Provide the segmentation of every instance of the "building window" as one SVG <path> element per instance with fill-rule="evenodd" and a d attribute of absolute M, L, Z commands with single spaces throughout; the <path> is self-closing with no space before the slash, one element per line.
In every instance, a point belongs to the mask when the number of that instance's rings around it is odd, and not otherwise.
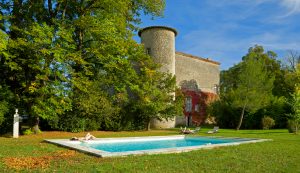
<path fill-rule="evenodd" d="M 196 104 L 195 107 L 195 112 L 199 112 L 199 104 Z"/>
<path fill-rule="evenodd" d="M 214 92 L 217 94 L 219 94 L 219 85 L 215 84 L 213 88 Z"/>
<path fill-rule="evenodd" d="M 146 53 L 149 55 L 151 55 L 151 48 L 146 48 Z"/>
<path fill-rule="evenodd" d="M 185 111 L 188 112 L 192 112 L 192 98 L 190 97 L 186 97 L 185 100 Z"/>

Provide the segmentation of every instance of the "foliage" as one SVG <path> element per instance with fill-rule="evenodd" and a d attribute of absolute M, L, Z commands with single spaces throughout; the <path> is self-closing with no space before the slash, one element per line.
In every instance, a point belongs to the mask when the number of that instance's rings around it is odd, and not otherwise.
<path fill-rule="evenodd" d="M 260 113 L 262 115 L 268 115 L 273 119 L 274 119 L 276 123 L 275 127 L 278 128 L 286 128 L 287 124 L 288 117 L 287 114 L 291 112 L 291 106 L 289 105 L 286 97 L 280 96 L 282 97 L 273 97 L 271 100 L 270 104 L 267 106 L 262 110 L 257 113 Z"/>
<path fill-rule="evenodd" d="M 22 133 L 25 135 L 30 135 L 34 133 L 31 129 L 27 129 Z"/>
<path fill-rule="evenodd" d="M 289 120 L 289 124 L 291 128 L 293 128 L 295 133 L 297 134 L 300 126 L 300 84 L 298 83 L 297 82 L 294 93 L 292 95 L 292 100 L 291 104 L 293 112 L 294 113 L 290 114 Z M 300 78 L 300 64 L 298 64 L 296 74 L 298 78 L 299 80 Z"/>
<path fill-rule="evenodd" d="M 0 102 L 0 126 L 2 124 L 4 120 L 4 116 L 8 111 L 9 110 L 8 107 L 8 103 L 6 102 Z"/>
<path fill-rule="evenodd" d="M 150 120 L 154 118 L 161 120 L 166 119 L 174 118 L 176 115 L 180 115 L 182 113 L 183 97 L 179 94 L 177 89 L 178 98 L 174 99 L 176 84 L 175 77 L 169 74 L 158 72 L 154 68 L 150 69 L 144 66 L 140 72 L 141 77 L 140 80 L 135 80 L 137 81 L 136 85 L 131 88 L 134 99 L 132 99 L 129 108 L 130 108 L 129 113 L 133 116 L 133 119 L 138 119 L 142 124 L 143 122 L 145 127 L 149 130 L 150 128 Z"/>
<path fill-rule="evenodd" d="M 287 102 L 291 97 L 290 93 L 294 91 L 295 87 L 295 83 L 299 83 L 300 81 L 296 77 L 295 73 L 284 66 L 283 66 L 281 62 L 276 59 L 276 54 L 270 51 L 265 53 L 262 47 L 258 46 L 249 49 L 250 53 L 247 56 L 243 57 L 243 62 L 239 63 L 232 67 L 228 70 L 221 72 L 220 84 L 221 90 L 221 101 L 224 106 L 219 108 L 225 109 L 234 109 L 233 100 L 235 95 L 230 93 L 232 89 L 238 87 L 239 80 L 238 75 L 242 70 L 243 63 L 250 55 L 253 58 L 259 59 L 263 61 L 265 69 L 264 69 L 268 76 L 272 79 L 274 78 L 274 81 L 272 89 L 272 94 L 269 93 L 264 106 L 260 107 L 255 111 L 245 110 L 245 115 L 242 126 L 244 128 L 261 128 L 260 124 L 262 119 L 264 115 L 268 115 L 273 118 L 276 122 L 276 128 L 285 128 L 287 124 L 287 114 L 290 114 L 292 112 L 291 107 Z M 230 111 L 223 115 L 219 114 L 219 119 L 222 118 L 225 123 L 222 123 L 230 128 L 233 124 L 238 122 L 233 114 L 236 114 L 233 110 L 229 116 Z M 262 85 L 266 84 L 263 80 Z M 262 87 L 257 87 L 258 90 Z M 225 106 L 226 103 L 227 108 Z"/>
<path fill-rule="evenodd" d="M 291 107 L 288 103 L 286 98 L 282 96 L 280 97 L 273 97 L 275 96 L 271 97 L 270 103 L 266 106 L 258 110 L 254 113 L 247 113 L 247 115 L 244 120 L 244 123 L 243 128 L 250 129 L 258 129 L 262 128 L 261 123 L 262 118 L 266 115 L 270 117 L 275 120 L 275 124 L 274 128 L 286 128 L 287 126 L 287 122 L 288 118 L 287 114 L 291 112 Z"/>
<path fill-rule="evenodd" d="M 155 72 L 159 66 L 153 63 L 151 58 L 145 54 L 144 48 L 136 43 L 132 37 L 140 21 L 140 14 L 144 13 L 153 16 L 161 16 L 165 5 L 165 0 L 126 0 L 122 1 L 106 0 L 91 0 L 73 1 L 63 0 L 41 1 L 37 2 L 30 0 L 21 2 L 17 1 L 0 1 L 1 22 L 0 41 L 0 52 L 1 64 L 0 73 L 4 76 L 0 80 L 0 85 L 7 86 L 14 96 L 12 104 L 19 108 L 22 114 L 27 114 L 32 119 L 36 119 L 32 125 L 37 126 L 40 118 L 46 121 L 53 128 L 71 131 L 94 130 L 98 129 L 117 130 L 122 129 L 122 125 L 149 118 L 149 114 L 166 118 L 178 111 L 176 104 L 166 92 L 174 92 L 174 79 L 166 74 Z M 132 110 L 146 109 L 138 115 L 137 110 L 133 120 L 124 116 L 129 116 Z M 146 80 L 150 76 L 151 81 Z"/>
<path fill-rule="evenodd" d="M 108 98 L 107 93 L 104 92 L 99 85 L 99 82 L 95 81 L 87 88 L 88 92 L 83 92 L 76 95 L 74 94 L 70 95 L 73 101 L 73 106 L 72 110 L 68 111 L 64 115 L 60 116 L 57 125 L 58 129 L 68 131 L 77 132 L 89 130 L 98 130 L 101 126 L 103 130 L 104 129 L 108 129 L 113 128 L 109 124 L 112 119 L 117 117 L 119 112 L 119 107 L 113 106 L 111 102 Z"/>
<path fill-rule="evenodd" d="M 207 110 L 210 117 L 211 116 L 212 116 L 216 118 L 217 125 L 221 127 L 222 128 L 235 128 L 238 121 L 238 114 L 235 113 L 240 111 L 230 105 L 230 101 L 226 100 L 226 98 L 222 98 L 222 99 L 215 101 L 210 104 L 209 105 Z"/>
<path fill-rule="evenodd" d="M 3 56 L 3 63 L 0 70 L 4 76 L 0 82 L 7 86 L 14 95 L 14 104 L 21 110 L 20 113 L 29 114 L 31 118 L 40 117 L 47 119 L 53 119 L 57 117 L 57 115 L 63 113 L 68 107 L 68 100 L 65 96 L 65 89 L 60 83 L 65 80 L 63 75 L 63 71 L 57 64 L 61 62 L 58 57 L 52 55 L 61 49 L 52 46 L 52 42 L 54 38 L 53 33 L 53 28 L 46 25 L 41 25 L 34 23 L 23 30 L 20 28 L 11 28 L 17 30 L 18 34 L 27 36 L 21 36 L 14 39 L 12 35 L 9 39 L 9 43 L 6 48 L 10 52 L 10 56 Z"/>
<path fill-rule="evenodd" d="M 12 123 L 12 120 L 13 114 L 12 110 L 14 110 L 14 108 L 11 102 L 13 98 L 13 94 L 11 92 L 7 87 L 3 86 L 0 85 L 0 127 L 1 129 L 0 134 L 1 134 L 5 133 L 9 131 L 9 128 L 4 127 L 7 125 L 11 125 Z M 7 115 L 11 115 L 9 117 L 5 116 Z M 10 120 L 11 122 L 9 122 Z"/>
<path fill-rule="evenodd" d="M 288 129 L 289 133 L 293 133 L 297 134 L 300 127 L 300 123 L 297 121 L 289 119 L 288 122 Z"/>
<path fill-rule="evenodd" d="M 234 87 L 226 87 L 227 93 L 231 99 L 232 106 L 236 108 L 241 109 L 241 112 L 238 124 L 236 129 L 240 129 L 246 111 L 253 113 L 260 109 L 268 104 L 272 95 L 272 91 L 274 78 L 271 73 L 268 72 L 266 68 L 265 57 L 269 55 L 264 52 L 263 48 L 259 46 L 253 47 L 255 48 L 250 48 L 248 53 L 243 59 L 243 60 L 238 67 L 238 72 L 236 75 L 236 81 Z"/>
<path fill-rule="evenodd" d="M 289 53 L 288 54 L 286 58 L 284 59 L 286 59 L 286 63 L 284 64 L 286 69 L 289 71 L 295 72 L 297 70 L 297 66 L 300 62 L 300 56 L 299 52 L 291 50 L 287 52 Z"/>
<path fill-rule="evenodd" d="M 263 117 L 262 122 L 262 128 L 266 130 L 272 128 L 274 125 L 275 127 L 275 120 L 268 116 L 264 116 L 266 117 Z"/>

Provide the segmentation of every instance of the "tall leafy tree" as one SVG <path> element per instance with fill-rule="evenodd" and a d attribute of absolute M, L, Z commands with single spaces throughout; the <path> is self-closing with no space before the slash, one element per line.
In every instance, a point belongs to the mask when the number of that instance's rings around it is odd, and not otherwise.
<path fill-rule="evenodd" d="M 140 80 L 136 80 L 135 85 L 131 89 L 134 98 L 131 102 L 132 105 L 129 112 L 137 117 L 135 117 L 144 123 L 146 130 L 150 130 L 150 120 L 154 118 L 161 120 L 167 120 L 175 118 L 176 115 L 180 115 L 183 110 L 183 97 L 180 97 L 179 91 L 176 92 L 176 82 L 175 77 L 170 74 L 162 73 L 154 69 L 157 68 L 150 68 L 146 66 L 142 68 L 139 75 L 142 76 Z M 175 93 L 177 97 L 175 98 Z"/>
<path fill-rule="evenodd" d="M 38 131 L 39 117 L 50 120 L 57 118 L 58 115 L 63 113 L 67 109 L 69 108 L 69 100 L 66 96 L 67 90 L 63 83 L 68 81 L 65 75 L 64 59 L 62 58 L 61 49 L 57 46 L 53 45 L 53 41 L 55 38 L 53 28 L 42 24 L 33 23 L 25 29 L 17 29 L 18 34 L 23 35 L 14 39 L 10 38 L 9 37 L 7 49 L 10 56 L 6 56 L 1 70 L 4 77 L 2 82 L 9 86 L 15 96 L 15 105 L 22 110 L 23 114 L 28 114 L 34 120 L 33 125 L 35 126 L 35 130 Z"/>
<path fill-rule="evenodd" d="M 250 48 L 248 54 L 243 57 L 243 61 L 230 69 L 222 73 L 222 78 L 221 87 L 223 100 L 229 101 L 232 106 L 236 109 L 242 110 L 241 111 L 236 128 L 237 130 L 241 127 L 246 111 L 253 113 L 262 108 L 268 104 L 272 96 L 272 92 L 274 79 L 274 75 L 268 70 L 268 61 L 269 53 L 264 53 L 263 47 L 257 46 L 253 48 Z"/>
<path fill-rule="evenodd" d="M 263 61 L 259 59 L 254 59 L 252 52 L 248 53 L 247 58 L 242 66 L 242 70 L 238 76 L 238 83 L 237 88 L 233 90 L 234 99 L 233 101 L 233 105 L 241 108 L 241 112 L 238 124 L 236 130 L 240 129 L 246 110 L 253 112 L 267 105 L 272 95 L 272 91 L 274 78 L 269 78 L 269 77 L 265 68 L 265 65 Z"/>
<path fill-rule="evenodd" d="M 6 56 L 1 55 L 1 73 L 3 77 L 0 83 L 6 85 L 14 94 L 15 104 L 22 109 L 24 114 L 28 114 L 34 119 L 37 128 L 39 117 L 49 120 L 53 127 L 58 127 L 59 121 L 76 116 L 86 119 L 91 119 L 97 115 L 101 119 L 118 114 L 121 109 L 129 105 L 130 94 L 134 95 L 141 92 L 132 93 L 138 90 L 147 90 L 142 82 L 146 76 L 139 72 L 143 69 L 134 68 L 135 62 L 142 64 L 137 68 L 143 68 L 147 66 L 152 66 L 153 62 L 145 63 L 152 60 L 145 55 L 142 47 L 136 44 L 132 37 L 140 21 L 139 17 L 141 13 L 157 16 L 161 15 L 164 7 L 164 0 L 126 0 L 122 1 L 106 0 L 82 0 L 78 1 L 60 0 L 45 0 L 41 1 L 31 0 L 15 0 L 11 1 L 3 0 L 0 2 L 1 28 L 7 36 L 8 45 L 3 52 L 8 52 Z M 165 87 L 171 87 L 167 83 L 172 80 L 168 77 L 168 80 L 160 79 L 155 80 L 165 83 Z M 161 89 L 163 85 L 153 85 Z M 161 78 L 165 76 L 156 73 Z M 151 93 L 159 95 L 163 93 Z"/>
<path fill-rule="evenodd" d="M 296 134 L 298 133 L 300 126 L 300 84 L 298 83 L 296 83 L 295 88 L 295 90 L 293 94 L 292 95 L 292 108 L 293 112 L 294 113 L 290 114 L 290 122 L 293 127 Z M 296 76 L 299 81 L 300 79 L 300 63 L 296 66 L 295 70 Z"/>

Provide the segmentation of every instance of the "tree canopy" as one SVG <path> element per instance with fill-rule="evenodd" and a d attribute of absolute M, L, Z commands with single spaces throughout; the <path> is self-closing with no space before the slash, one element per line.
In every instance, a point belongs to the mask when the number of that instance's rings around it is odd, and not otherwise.
<path fill-rule="evenodd" d="M 292 99 L 291 104 L 293 112 L 291 113 L 289 118 L 290 120 L 290 127 L 291 125 L 293 129 L 294 127 L 294 132 L 297 134 L 300 127 L 300 84 L 298 83 L 296 83 L 295 86 L 295 90 L 292 94 Z M 300 63 L 298 63 L 295 69 L 296 77 L 298 80 L 299 82 L 300 78 Z"/>
<path fill-rule="evenodd" d="M 220 91 L 220 99 L 211 105 L 210 110 L 211 114 L 216 116 L 218 123 L 223 127 L 240 129 L 241 127 L 246 128 L 261 128 L 261 120 L 267 116 L 275 120 L 276 127 L 286 127 L 288 117 L 286 116 L 291 112 L 291 108 L 286 101 L 291 98 L 291 94 L 294 90 L 295 84 L 298 80 L 295 78 L 295 74 L 286 69 L 281 62 L 276 59 L 277 55 L 272 51 L 265 52 L 262 46 L 256 46 L 249 49 L 248 53 L 243 57 L 241 62 L 228 69 L 221 72 Z"/>
<path fill-rule="evenodd" d="M 254 48 L 250 48 L 248 54 L 244 57 L 239 67 L 240 67 L 237 76 L 236 81 L 237 79 L 236 87 L 232 88 L 228 88 L 229 93 L 232 99 L 232 104 L 234 107 L 241 108 L 241 112 L 239 121 L 236 129 L 240 129 L 245 112 L 247 110 L 250 112 L 254 112 L 268 104 L 270 100 L 271 95 L 273 86 L 274 76 L 267 71 L 266 60 L 268 55 L 264 53 L 262 47 L 256 47 Z"/>
<path fill-rule="evenodd" d="M 134 33 L 138 28 L 141 12 L 155 17 L 162 15 L 165 4 L 164 0 L 125 0 L 121 1 L 107 0 L 81 0 L 77 1 L 59 0 L 46 0 L 42 1 L 30 0 L 16 0 L 12 1 L 2 0 L 0 4 L 0 72 L 2 76 L 0 83 L 1 88 L 6 90 L 13 95 L 12 101 L 8 101 L 1 96 L 1 100 L 11 103 L 10 109 L 16 107 L 20 108 L 22 114 L 27 114 L 38 123 L 40 118 L 47 121 L 53 128 L 74 131 L 102 128 L 107 129 L 121 129 L 127 115 L 126 111 L 147 105 L 148 101 L 157 100 L 156 105 L 148 106 L 155 108 L 141 115 L 159 115 L 163 118 L 175 113 L 171 107 L 175 104 L 169 99 L 169 94 L 164 92 L 175 92 L 175 78 L 157 71 L 159 65 L 155 64 L 149 56 L 145 54 L 144 48 L 133 40 Z M 149 76 L 151 80 L 147 80 Z"/>

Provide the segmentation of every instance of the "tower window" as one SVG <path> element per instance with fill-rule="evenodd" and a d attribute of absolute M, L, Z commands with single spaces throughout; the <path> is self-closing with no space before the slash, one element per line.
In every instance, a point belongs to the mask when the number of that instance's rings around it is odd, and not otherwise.
<path fill-rule="evenodd" d="M 146 53 L 149 55 L 151 55 L 151 48 L 146 48 Z"/>

